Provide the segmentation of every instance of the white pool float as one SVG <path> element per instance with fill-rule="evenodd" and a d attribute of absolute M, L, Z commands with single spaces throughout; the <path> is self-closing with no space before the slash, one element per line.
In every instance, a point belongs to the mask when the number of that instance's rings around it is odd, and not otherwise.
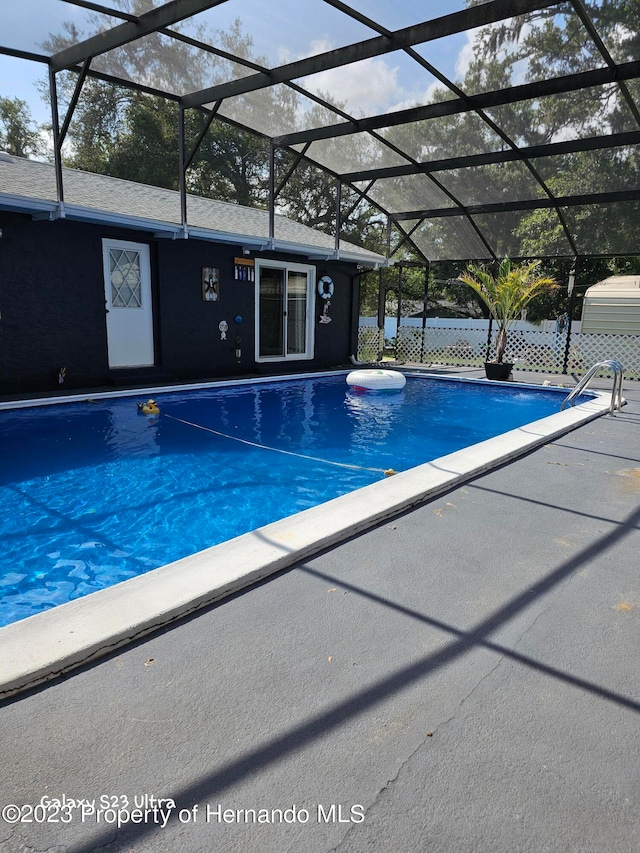
<path fill-rule="evenodd" d="M 362 369 L 353 371 L 346 376 L 346 381 L 349 386 L 356 389 L 375 391 L 384 391 L 401 390 L 406 385 L 406 377 L 401 373 L 397 371 L 380 369 Z"/>

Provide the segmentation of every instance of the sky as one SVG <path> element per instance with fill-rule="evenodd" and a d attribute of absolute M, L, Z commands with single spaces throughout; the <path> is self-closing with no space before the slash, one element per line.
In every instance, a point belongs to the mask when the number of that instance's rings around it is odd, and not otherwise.
<path fill-rule="evenodd" d="M 226 31 L 237 17 L 244 31 L 252 35 L 254 55 L 264 57 L 269 65 L 275 66 L 346 45 L 352 42 L 377 36 L 376 32 L 346 16 L 319 0 L 275 0 L 268 4 L 261 0 L 230 0 L 197 16 L 197 23 L 206 27 L 209 32 Z M 354 64 L 347 75 L 344 68 L 325 71 L 301 82 L 315 92 L 330 92 L 356 116 L 372 115 L 404 108 L 427 102 L 437 81 L 400 51 Z M 41 44 L 50 34 L 63 32 L 63 22 L 72 21 L 88 35 L 96 30 L 89 20 L 91 12 L 58 0 L 21 0 L 17 3 L 4 3 L 0 42 L 18 50 L 42 52 Z M 47 73 L 45 64 L 0 55 L 0 96 L 20 98 L 26 101 L 37 123 L 50 122 L 50 106 L 43 101 L 35 86 L 37 81 L 46 79 Z M 390 29 L 398 29 L 418 22 L 425 17 L 425 5 L 429 14 L 435 17 L 455 11 L 465 5 L 462 0 L 353 0 L 353 7 Z M 460 79 L 471 56 L 469 37 L 463 34 L 423 45 L 417 49 L 448 77 Z M 111 18 L 98 16 L 105 27 L 118 22 Z"/>

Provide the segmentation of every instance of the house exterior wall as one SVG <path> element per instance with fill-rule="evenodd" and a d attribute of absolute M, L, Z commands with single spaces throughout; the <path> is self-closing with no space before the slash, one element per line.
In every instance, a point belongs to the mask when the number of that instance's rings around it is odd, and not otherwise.
<path fill-rule="evenodd" d="M 0 387 L 5 394 L 58 389 L 58 372 L 63 367 L 67 368 L 70 386 L 92 385 L 94 378 L 104 380 L 108 372 L 101 241 L 91 226 L 59 221 L 33 221 L 30 216 L 0 213 L 0 354 Z"/>
<path fill-rule="evenodd" d="M 156 239 L 144 232 L 65 220 L 35 221 L 29 216 L 0 211 L 0 395 L 92 388 L 118 384 L 121 374 L 108 368 L 102 241 L 106 237 L 150 245 L 156 370 L 147 371 L 147 379 L 170 382 L 256 374 L 280 374 L 346 365 L 350 354 L 354 352 L 357 338 L 357 281 L 354 264 L 327 262 L 316 264 L 316 279 L 329 274 L 336 285 L 330 308 L 331 324 L 318 323 L 325 302 L 316 294 L 315 347 L 312 360 L 255 363 L 255 283 L 234 280 L 234 258 L 242 255 L 242 247 L 195 240 Z M 219 300 L 211 303 L 202 299 L 202 267 L 216 267 L 220 272 Z M 307 264 L 303 256 L 259 253 L 259 257 Z M 222 319 L 228 323 L 227 340 L 222 340 L 218 325 Z M 62 367 L 67 368 L 63 386 L 57 380 Z"/>

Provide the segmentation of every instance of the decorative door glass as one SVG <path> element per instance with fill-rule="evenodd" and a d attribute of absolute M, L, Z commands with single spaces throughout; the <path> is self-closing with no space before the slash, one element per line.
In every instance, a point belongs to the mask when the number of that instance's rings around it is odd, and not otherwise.
<path fill-rule="evenodd" d="M 125 250 L 110 248 L 109 255 L 111 294 L 111 303 L 113 308 L 142 308 L 142 288 L 139 252 L 132 250 Z"/>

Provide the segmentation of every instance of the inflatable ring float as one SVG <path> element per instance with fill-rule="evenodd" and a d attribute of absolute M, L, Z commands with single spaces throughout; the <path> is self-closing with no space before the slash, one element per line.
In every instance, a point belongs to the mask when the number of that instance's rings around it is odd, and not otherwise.
<path fill-rule="evenodd" d="M 395 391 L 403 389 L 406 383 L 406 377 L 401 372 L 382 369 L 364 369 L 352 371 L 347 375 L 346 380 L 347 384 L 354 389 L 372 391 Z"/>

